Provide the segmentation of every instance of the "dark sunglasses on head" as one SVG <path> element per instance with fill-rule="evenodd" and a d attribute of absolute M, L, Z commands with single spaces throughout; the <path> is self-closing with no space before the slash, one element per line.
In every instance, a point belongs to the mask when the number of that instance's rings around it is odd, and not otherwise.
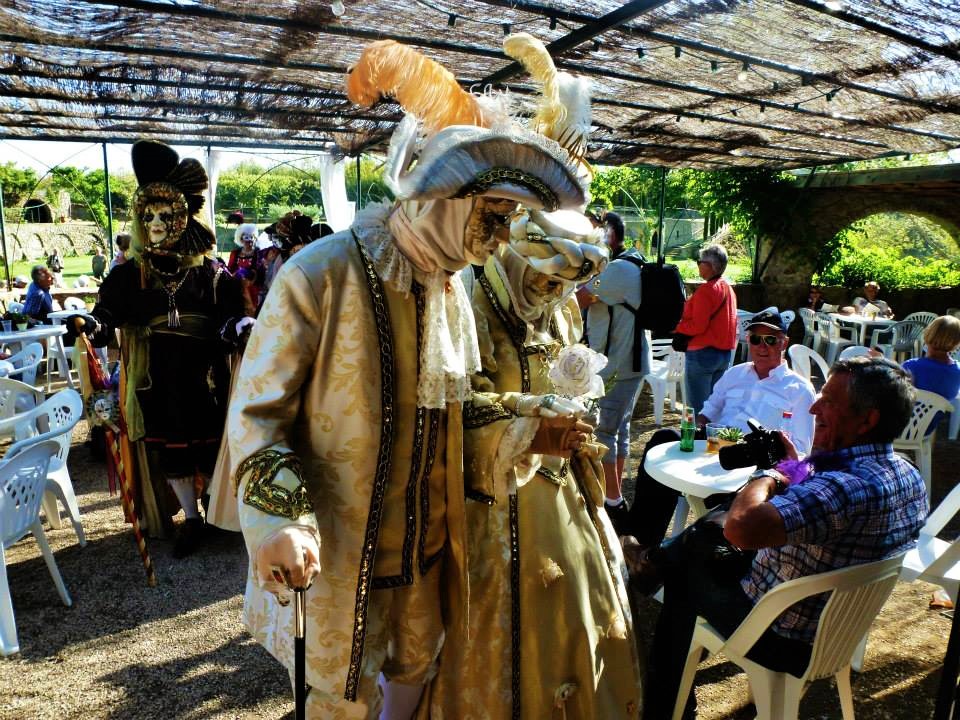
<path fill-rule="evenodd" d="M 759 335 L 751 334 L 749 339 L 750 344 L 755 346 L 764 343 L 769 346 L 773 346 L 779 343 L 779 338 L 774 335 Z"/>

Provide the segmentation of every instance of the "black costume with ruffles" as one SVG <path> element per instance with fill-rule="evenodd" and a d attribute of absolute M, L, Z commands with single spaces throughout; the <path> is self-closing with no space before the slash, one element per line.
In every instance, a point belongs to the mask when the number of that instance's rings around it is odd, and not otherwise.
<path fill-rule="evenodd" d="M 192 476 L 196 470 L 208 475 L 212 472 L 224 426 L 229 383 L 227 355 L 237 348 L 234 324 L 244 315 L 240 283 L 210 259 L 204 258 L 203 263 L 174 275 L 177 282 L 187 274 L 174 296 L 181 327 L 168 327 L 168 293 L 153 273 L 147 274 L 143 284 L 140 261 L 131 261 L 117 267 L 107 276 L 100 289 L 98 302 L 92 312 L 101 326 L 91 338 L 94 345 L 104 345 L 116 328 L 150 328 L 145 340 L 150 347 L 147 374 L 138 385 L 137 394 L 144 422 L 144 440 L 152 450 L 160 449 L 159 459 L 164 473 L 172 477 Z"/>

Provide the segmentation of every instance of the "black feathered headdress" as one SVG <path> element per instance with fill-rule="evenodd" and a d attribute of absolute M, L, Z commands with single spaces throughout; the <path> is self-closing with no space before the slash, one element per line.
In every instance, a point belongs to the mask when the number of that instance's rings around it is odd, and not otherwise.
<path fill-rule="evenodd" d="M 134 200 L 134 207 L 138 217 L 142 214 L 145 205 L 151 202 L 165 202 L 173 206 L 175 216 L 170 236 L 179 236 L 172 250 L 183 255 L 198 255 L 207 252 L 215 240 L 211 231 L 197 221 L 194 216 L 200 211 L 205 201 L 203 193 L 209 185 L 207 175 L 200 162 L 192 158 L 181 160 L 175 150 L 162 142 L 151 140 L 139 140 L 132 146 L 132 165 L 139 185 Z"/>

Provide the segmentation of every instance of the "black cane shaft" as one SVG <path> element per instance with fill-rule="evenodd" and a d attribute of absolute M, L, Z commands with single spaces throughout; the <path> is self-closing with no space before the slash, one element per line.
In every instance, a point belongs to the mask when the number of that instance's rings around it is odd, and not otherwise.
<path fill-rule="evenodd" d="M 295 627 L 294 640 L 295 662 L 294 683 L 296 720 L 305 720 L 306 685 L 305 676 L 305 613 L 304 590 L 294 590 L 294 619 Z"/>

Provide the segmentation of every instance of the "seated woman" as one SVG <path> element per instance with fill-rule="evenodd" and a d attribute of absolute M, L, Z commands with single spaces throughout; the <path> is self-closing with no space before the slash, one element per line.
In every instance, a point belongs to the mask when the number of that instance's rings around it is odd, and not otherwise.
<path fill-rule="evenodd" d="M 520 248 L 553 252 L 549 240 L 580 259 L 581 266 L 568 266 L 563 258 L 525 257 L 504 246 L 486 264 L 472 291 L 483 373 L 474 377 L 474 398 L 463 410 L 468 564 L 471 588 L 469 627 L 450 622 L 430 697 L 432 717 L 502 720 L 519 717 L 576 719 L 636 717 L 640 684 L 621 550 L 603 507 L 601 447 L 590 441 L 590 426 L 570 415 L 579 403 L 556 395 L 564 385 L 553 369 L 562 350 L 576 345 L 581 329 L 580 313 L 572 295 L 576 281 L 585 281 L 606 263 L 589 224 L 564 238 L 535 211 L 529 224 L 548 231 L 547 241 L 519 242 Z M 566 354 L 588 379 L 595 373 L 575 350 Z M 581 346 L 588 358 L 596 354 Z"/>
<path fill-rule="evenodd" d="M 893 318 L 893 312 L 889 305 L 884 301 L 878 298 L 880 287 L 876 281 L 870 281 L 865 284 L 863 289 L 864 297 L 856 297 L 853 302 L 853 306 L 857 314 L 863 315 L 868 312 L 871 305 L 877 309 L 879 315 L 886 318 Z"/>
<path fill-rule="evenodd" d="M 960 365 L 948 355 L 960 346 L 960 319 L 949 315 L 936 318 L 924 331 L 923 338 L 926 348 L 925 357 L 912 359 L 903 363 L 903 368 L 912 375 L 914 387 L 936 393 L 951 401 L 955 398 L 960 390 Z M 927 434 L 933 434 L 944 413 L 938 413 L 929 427 Z"/>
<path fill-rule="evenodd" d="M 811 285 L 806 303 L 804 307 L 812 310 L 816 312 L 821 310 L 823 308 L 825 301 L 823 294 L 819 286 Z"/>

